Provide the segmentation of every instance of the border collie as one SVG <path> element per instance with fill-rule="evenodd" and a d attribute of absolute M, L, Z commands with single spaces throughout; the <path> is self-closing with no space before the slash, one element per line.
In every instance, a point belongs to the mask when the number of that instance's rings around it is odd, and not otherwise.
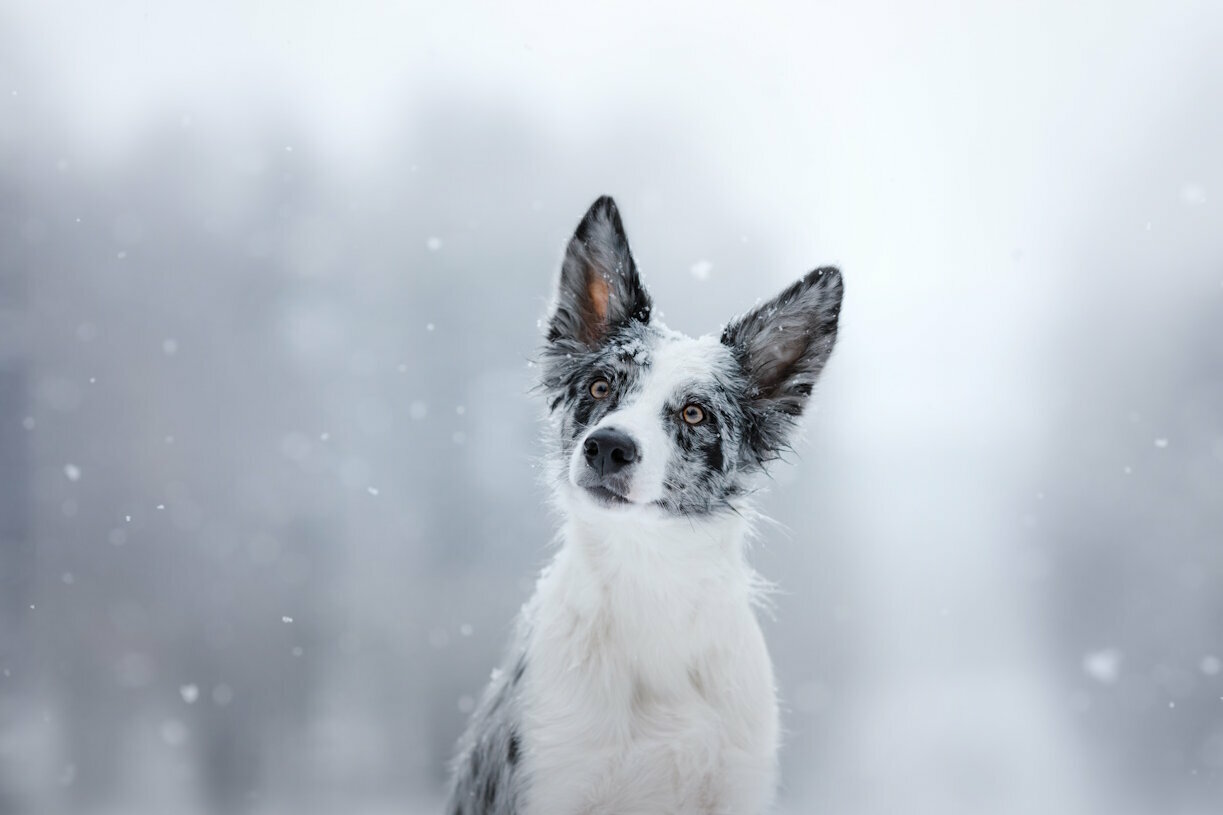
<path fill-rule="evenodd" d="M 843 288 L 837 268 L 817 268 L 777 296 L 730 322 L 718 336 L 688 337 L 663 327 L 640 279 L 616 205 L 604 196 L 591 206 L 567 246 L 541 356 L 542 383 L 549 409 L 549 472 L 563 516 L 562 544 L 524 608 L 504 667 L 495 672 L 460 744 L 446 815 L 760 815 L 772 804 L 777 773 L 778 713 L 771 662 L 753 609 L 762 583 L 744 559 L 753 482 L 786 448 L 835 342 Z"/>

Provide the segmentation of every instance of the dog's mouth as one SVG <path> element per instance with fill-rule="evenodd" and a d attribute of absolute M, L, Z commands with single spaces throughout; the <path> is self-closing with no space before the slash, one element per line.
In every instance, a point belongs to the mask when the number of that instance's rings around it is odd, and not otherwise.
<path fill-rule="evenodd" d="M 598 485 L 592 486 L 584 486 L 583 489 L 599 503 L 605 506 L 625 506 L 633 504 L 627 497 L 604 486 Z"/>

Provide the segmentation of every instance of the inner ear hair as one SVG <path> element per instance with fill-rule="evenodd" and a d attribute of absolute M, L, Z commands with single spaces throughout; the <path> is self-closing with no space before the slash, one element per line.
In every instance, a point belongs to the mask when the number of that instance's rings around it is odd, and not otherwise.
<path fill-rule="evenodd" d="M 593 316 L 597 322 L 606 327 L 611 291 L 610 283 L 591 267 L 587 267 L 588 280 L 587 291 L 589 305 Z"/>
<path fill-rule="evenodd" d="M 551 343 L 575 342 L 588 349 L 600 346 L 616 327 L 634 320 L 647 323 L 650 317 L 651 301 L 641 282 L 618 211 L 612 198 L 602 197 L 591 206 L 569 242 L 562 265 L 556 303 L 550 323 L 548 339 Z"/>
<path fill-rule="evenodd" d="M 829 356 L 836 337 L 843 286 L 839 270 L 832 267 L 824 267 L 812 271 L 771 300 L 760 305 L 728 325 L 722 335 L 722 342 L 735 349 L 747 375 L 751 378 L 760 398 L 780 401 L 779 407 L 791 414 L 800 413 L 804 401 Z"/>

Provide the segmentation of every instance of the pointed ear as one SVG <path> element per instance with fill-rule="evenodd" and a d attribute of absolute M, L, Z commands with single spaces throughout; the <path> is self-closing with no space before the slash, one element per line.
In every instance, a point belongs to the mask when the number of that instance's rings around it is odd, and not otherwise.
<path fill-rule="evenodd" d="M 812 389 L 830 354 L 836 338 L 843 288 L 840 272 L 834 267 L 823 267 L 811 272 L 777 296 L 730 323 L 723 332 L 721 341 L 732 349 L 750 383 L 749 395 L 764 422 L 798 416 L 802 413 Z M 783 428 L 775 428 L 772 435 L 780 441 Z M 768 427 L 760 430 L 769 436 Z"/>
<path fill-rule="evenodd" d="M 552 344 L 577 344 L 588 349 L 598 348 L 615 328 L 633 320 L 648 323 L 652 306 L 649 296 L 640 280 L 618 210 L 612 198 L 603 195 L 590 207 L 569 243 L 562 266 L 556 299 L 550 318 L 547 339 Z"/>

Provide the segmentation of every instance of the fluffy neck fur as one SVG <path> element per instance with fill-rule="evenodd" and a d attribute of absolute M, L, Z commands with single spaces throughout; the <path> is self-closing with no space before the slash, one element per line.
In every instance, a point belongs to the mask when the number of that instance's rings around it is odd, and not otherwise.
<path fill-rule="evenodd" d="M 601 815 L 691 815 L 722 812 L 752 815 L 763 812 L 774 786 L 777 724 L 771 667 L 752 607 L 758 581 L 743 557 L 748 522 L 733 514 L 702 519 L 669 517 L 646 508 L 606 510 L 575 507 L 566 516 L 561 550 L 542 576 L 528 616 L 528 670 L 523 712 L 525 742 L 533 765 L 525 815 L 577 812 Z"/>
<path fill-rule="evenodd" d="M 641 680 L 665 686 L 673 682 L 688 682 L 687 671 L 712 650 L 735 646 L 726 636 L 738 628 L 756 598 L 761 583 L 745 560 L 745 542 L 750 527 L 742 515 L 726 514 L 708 518 L 667 517 L 660 512 L 595 508 L 569 505 L 562 533 L 562 549 L 541 581 L 541 599 L 551 608 L 564 608 L 572 615 L 557 633 L 566 636 L 568 657 L 582 661 L 607 659 L 612 653 L 639 674 Z"/>

